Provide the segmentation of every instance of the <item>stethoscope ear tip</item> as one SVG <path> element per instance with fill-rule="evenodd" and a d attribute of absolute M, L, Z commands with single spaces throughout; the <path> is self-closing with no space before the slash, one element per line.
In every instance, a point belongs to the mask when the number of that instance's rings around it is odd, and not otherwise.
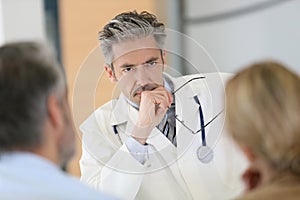
<path fill-rule="evenodd" d="M 213 151 L 210 147 L 206 146 L 200 146 L 197 150 L 197 156 L 199 160 L 203 163 L 208 163 L 212 161 L 214 156 Z"/>

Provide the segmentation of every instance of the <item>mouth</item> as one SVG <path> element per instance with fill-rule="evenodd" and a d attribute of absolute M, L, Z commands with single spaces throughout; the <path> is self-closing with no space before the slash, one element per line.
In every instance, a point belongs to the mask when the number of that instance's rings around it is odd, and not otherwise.
<path fill-rule="evenodd" d="M 136 88 L 133 92 L 133 95 L 131 96 L 136 97 L 136 96 L 140 97 L 142 92 L 145 91 L 150 91 L 155 90 L 158 86 L 159 88 L 159 85 L 154 83 L 153 84 L 149 84 L 144 86 L 140 86 Z"/>
<path fill-rule="evenodd" d="M 133 97 L 139 96 L 140 97 L 143 91 L 151 91 L 155 89 L 157 87 L 152 87 L 154 88 L 138 88 L 135 92 L 134 90 Z"/>

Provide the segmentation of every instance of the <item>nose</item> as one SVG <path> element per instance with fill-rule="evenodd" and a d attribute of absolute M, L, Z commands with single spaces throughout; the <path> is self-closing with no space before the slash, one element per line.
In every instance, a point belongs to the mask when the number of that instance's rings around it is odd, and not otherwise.
<path fill-rule="evenodd" d="M 144 66 L 141 66 L 137 67 L 135 75 L 136 77 L 135 76 L 137 83 L 138 84 L 140 85 L 143 86 L 149 83 L 149 73 L 145 68 Z"/>

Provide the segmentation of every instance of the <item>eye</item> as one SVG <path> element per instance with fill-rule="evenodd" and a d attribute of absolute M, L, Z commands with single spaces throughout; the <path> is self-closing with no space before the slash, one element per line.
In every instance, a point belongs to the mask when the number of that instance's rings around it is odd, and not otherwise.
<path fill-rule="evenodd" d="M 134 67 L 124 67 L 126 68 L 122 69 L 123 70 L 121 71 L 126 73 L 134 70 L 136 68 Z"/>
<path fill-rule="evenodd" d="M 158 62 L 156 61 L 150 61 L 150 62 L 146 64 L 146 66 L 151 67 L 152 67 L 156 66 Z"/>

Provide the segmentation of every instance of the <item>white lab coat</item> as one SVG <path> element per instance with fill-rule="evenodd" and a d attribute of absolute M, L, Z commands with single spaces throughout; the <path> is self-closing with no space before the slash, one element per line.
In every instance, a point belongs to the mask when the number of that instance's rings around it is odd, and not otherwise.
<path fill-rule="evenodd" d="M 246 160 L 224 132 L 224 116 L 221 115 L 205 128 L 207 143 L 214 151 L 214 158 L 212 162 L 206 164 L 199 161 L 196 154 L 197 150 L 201 145 L 201 132 L 194 135 L 176 120 L 177 148 L 155 127 L 147 141 L 149 145 L 149 152 L 148 159 L 144 165 L 135 160 L 129 152 L 124 142 L 130 134 L 130 129 L 137 119 L 138 111 L 127 103 L 122 93 L 118 99 L 110 101 L 96 110 L 80 127 L 83 134 L 82 140 L 83 150 L 80 164 L 83 181 L 92 186 L 122 199 L 205 199 L 230 199 L 243 192 L 243 186 L 240 175 L 247 166 Z M 229 78 L 229 74 L 219 73 L 202 74 L 207 78 L 192 81 L 181 89 L 175 95 L 176 115 L 191 129 L 195 131 L 200 128 L 198 105 L 194 101 L 193 96 L 198 95 L 204 114 L 205 124 L 224 108 L 224 81 Z M 191 75 L 183 77 L 175 78 L 169 77 L 173 82 L 175 90 L 188 80 L 201 75 Z M 119 136 L 113 131 L 113 125 L 117 125 Z"/>

